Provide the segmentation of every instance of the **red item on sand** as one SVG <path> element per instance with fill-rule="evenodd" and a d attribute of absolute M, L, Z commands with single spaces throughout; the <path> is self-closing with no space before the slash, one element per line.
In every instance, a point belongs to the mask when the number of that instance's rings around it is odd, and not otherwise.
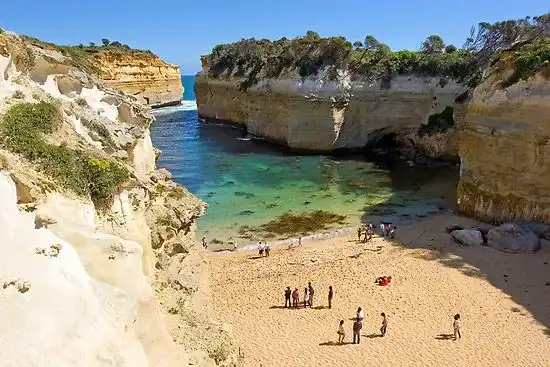
<path fill-rule="evenodd" d="M 379 283 L 380 286 L 385 286 L 389 284 L 389 282 L 387 278 L 383 278 Z"/>

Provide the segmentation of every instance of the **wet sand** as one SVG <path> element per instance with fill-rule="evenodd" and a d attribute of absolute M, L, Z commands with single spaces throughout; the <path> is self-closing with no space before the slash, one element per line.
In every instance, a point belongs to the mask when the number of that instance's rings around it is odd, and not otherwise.
<path fill-rule="evenodd" d="M 377 237 L 367 244 L 357 243 L 355 235 L 309 241 L 299 248 L 284 247 L 273 249 L 269 258 L 259 258 L 255 251 L 240 251 L 228 254 L 212 253 L 209 257 L 214 312 L 225 322 L 230 324 L 247 366 L 516 366 L 550 366 L 550 285 L 550 249 L 546 243 L 538 254 L 530 255 L 510 255 L 485 247 L 462 247 L 453 242 L 443 228 L 451 224 L 473 224 L 471 220 L 448 214 L 434 216 L 417 223 L 399 227 L 394 242 Z M 286 287 L 298 287 L 301 295 L 309 280 L 316 291 L 314 308 L 285 309 L 283 292 Z M 351 344 L 353 318 L 358 307 L 362 307 L 366 313 L 360 346 Z M 462 315 L 462 340 L 453 341 L 453 316 L 456 312 Z M 338 321 L 345 319 L 346 340 L 344 345 L 336 345 Z M 385 312 L 389 318 L 388 335 L 380 338 L 381 312 Z M 389 274 L 394 278 L 388 287 L 374 285 L 375 277 Z M 332 309 L 327 308 L 328 285 L 334 286 L 335 295 Z"/>

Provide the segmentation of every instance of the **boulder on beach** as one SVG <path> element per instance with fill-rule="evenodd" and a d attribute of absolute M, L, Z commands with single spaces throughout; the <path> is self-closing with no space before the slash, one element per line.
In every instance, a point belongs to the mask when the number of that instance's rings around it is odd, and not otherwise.
<path fill-rule="evenodd" d="M 464 228 L 463 226 L 459 225 L 450 225 L 445 228 L 445 231 L 450 234 L 451 234 L 451 232 L 458 230 L 463 230 Z"/>
<path fill-rule="evenodd" d="M 537 222 L 510 222 L 518 225 L 527 229 L 531 231 L 540 238 L 548 240 L 550 240 L 550 225 L 548 224 Z"/>
<path fill-rule="evenodd" d="M 484 240 L 482 234 L 479 230 L 475 229 L 463 229 L 461 230 L 455 230 L 450 233 L 452 238 L 459 243 L 463 245 L 470 246 L 481 246 L 484 244 Z"/>
<path fill-rule="evenodd" d="M 513 253 L 534 253 L 540 249 L 540 239 L 535 233 L 525 226 L 519 224 L 517 223 L 509 222 L 501 225 L 490 230 L 487 236 L 488 242 L 488 246 L 504 252 Z"/>

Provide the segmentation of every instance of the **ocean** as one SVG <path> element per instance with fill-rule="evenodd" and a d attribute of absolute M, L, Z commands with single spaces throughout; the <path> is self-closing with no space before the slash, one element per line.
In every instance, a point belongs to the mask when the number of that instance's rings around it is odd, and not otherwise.
<path fill-rule="evenodd" d="M 400 223 L 454 206 L 458 173 L 456 169 L 446 168 L 431 169 L 418 167 L 411 167 L 400 161 L 370 161 L 361 156 L 338 158 L 327 156 L 306 156 L 291 154 L 271 144 L 247 135 L 245 130 L 231 126 L 199 120 L 194 99 L 193 84 L 194 76 L 182 76 L 185 89 L 183 106 L 172 107 L 155 111 L 156 120 L 151 129 L 153 144 L 164 152 L 157 164 L 171 171 L 175 181 L 184 185 L 193 193 L 209 204 L 206 213 L 198 222 L 199 236 L 205 235 L 216 243 L 235 241 L 241 246 L 255 242 L 259 239 L 241 236 L 243 226 L 255 228 L 285 213 L 302 213 L 317 210 L 324 210 L 346 216 L 344 226 L 355 226 L 368 221 L 388 221 Z M 271 241 L 283 239 L 275 236 Z"/>

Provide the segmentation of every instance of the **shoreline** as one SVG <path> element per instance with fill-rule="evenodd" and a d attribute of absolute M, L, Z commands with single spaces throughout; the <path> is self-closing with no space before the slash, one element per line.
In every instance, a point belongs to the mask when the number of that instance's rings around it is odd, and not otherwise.
<path fill-rule="evenodd" d="M 259 240 L 253 243 L 248 243 L 241 245 L 238 244 L 236 250 L 225 248 L 207 250 L 211 253 L 228 253 L 252 251 L 257 251 L 258 241 L 268 242 L 270 249 L 279 249 L 297 242 L 302 237 L 302 244 L 313 241 L 332 239 L 337 239 L 356 234 L 358 226 L 347 226 L 345 227 L 337 227 L 324 231 L 301 236 L 294 236 L 289 238 L 271 241 L 264 239 Z M 470 220 L 483 224 L 484 223 L 463 215 L 450 209 L 444 209 L 437 213 L 418 216 L 414 218 L 407 219 L 396 221 L 383 221 L 396 225 L 398 231 L 400 226 L 406 226 L 421 222 L 428 219 L 440 216 L 452 215 L 458 218 Z M 379 233 L 380 220 L 374 221 L 374 234 L 373 238 L 382 238 Z M 361 223 L 362 228 L 368 223 Z"/>

